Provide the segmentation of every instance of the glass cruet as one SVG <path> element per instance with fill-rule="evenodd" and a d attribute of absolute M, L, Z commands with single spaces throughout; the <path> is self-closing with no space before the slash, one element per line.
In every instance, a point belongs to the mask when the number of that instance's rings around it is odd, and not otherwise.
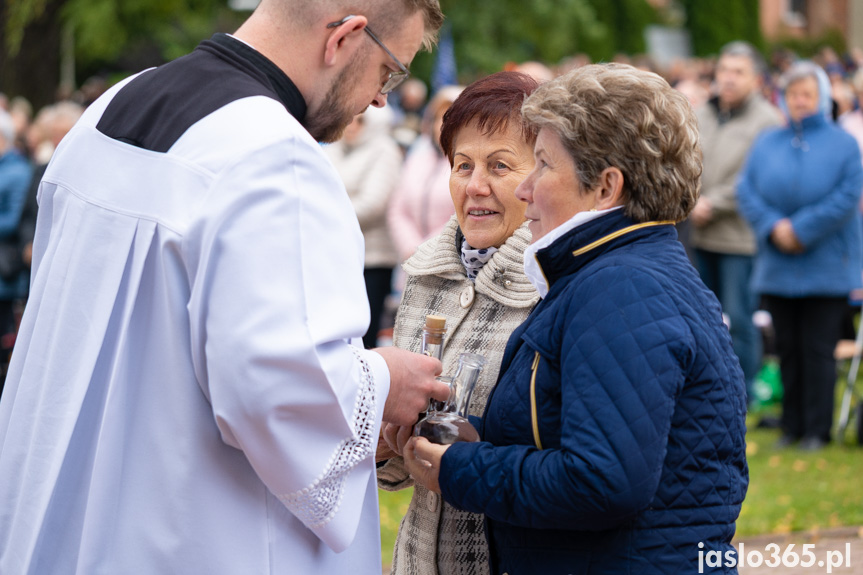
<path fill-rule="evenodd" d="M 451 379 L 449 398 L 441 409 L 433 409 L 421 420 L 415 425 L 414 435 L 427 438 L 431 442 L 444 445 L 462 441 L 470 442 L 479 440 L 479 434 L 467 419 L 468 409 L 472 393 L 487 360 L 482 355 L 470 353 L 464 353 L 459 356 L 458 366 L 456 372 Z"/>

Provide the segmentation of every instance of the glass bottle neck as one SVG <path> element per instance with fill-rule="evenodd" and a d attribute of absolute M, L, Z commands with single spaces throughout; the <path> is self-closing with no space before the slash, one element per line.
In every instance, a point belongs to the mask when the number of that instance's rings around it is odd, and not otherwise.
<path fill-rule="evenodd" d="M 453 412 L 463 417 L 467 417 L 471 397 L 476 384 L 478 381 L 485 363 L 485 359 L 482 355 L 464 353 L 466 354 L 461 354 L 457 371 L 453 378 L 450 394 L 445 411 Z"/>
<path fill-rule="evenodd" d="M 420 353 L 442 360 L 442 353 L 445 337 L 443 330 L 430 330 L 427 328 L 423 330 L 421 348 Z"/>

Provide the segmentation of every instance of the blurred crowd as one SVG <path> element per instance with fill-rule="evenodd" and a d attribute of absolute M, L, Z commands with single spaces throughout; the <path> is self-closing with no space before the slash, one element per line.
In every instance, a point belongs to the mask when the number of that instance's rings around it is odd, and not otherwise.
<path fill-rule="evenodd" d="M 687 220 L 678 224 L 678 234 L 702 279 L 720 301 L 747 382 L 750 404 L 757 401 L 756 382 L 763 369 L 765 355 L 780 365 L 784 387 L 781 444 L 817 450 L 831 441 L 836 373 L 834 350 L 840 338 L 854 338 L 852 318 L 856 311 L 848 296 L 860 285 L 860 213 L 859 148 L 863 146 L 863 51 L 857 48 L 841 56 L 827 47 L 806 62 L 788 50 L 775 50 L 767 60 L 746 42 L 731 42 L 716 57 L 679 60 L 662 69 L 646 57 L 617 56 L 615 61 L 655 72 L 687 96 L 698 117 L 704 164 L 700 201 Z M 422 242 L 437 235 L 454 212 L 448 185 L 451 168 L 437 141 L 443 114 L 462 88 L 450 85 L 429 96 L 424 83 L 412 78 L 393 96 L 387 109 L 368 109 L 337 143 L 326 148 L 355 205 L 366 241 L 366 280 L 373 318 L 365 345 L 386 345 L 403 286 L 400 266 Z M 536 61 L 507 65 L 542 82 L 592 62 L 586 55 L 575 55 L 551 67 Z M 811 102 L 806 100 L 807 80 L 812 84 Z M 764 133 L 772 131 L 775 140 L 763 142 Z M 743 207 L 738 202 L 740 192 L 747 195 Z M 851 157 L 856 171 L 846 165 Z M 841 131 L 852 137 L 836 138 Z"/>
<path fill-rule="evenodd" d="M 86 93 L 82 91 L 75 94 L 76 99 L 63 99 L 35 111 L 29 101 L 21 96 L 10 98 L 0 92 L 0 371 L 0 392 L 11 352 L 14 345 L 19 320 L 28 296 L 32 244 L 36 225 L 38 185 L 56 147 L 81 116 L 87 104 L 98 96 L 91 82 Z"/>
<path fill-rule="evenodd" d="M 330 157 L 344 176 L 348 162 L 353 165 L 353 175 L 345 177 L 348 190 L 358 207 L 358 213 L 368 209 L 369 194 L 374 194 L 377 209 L 375 219 L 363 231 L 375 238 L 390 236 L 386 246 L 394 255 L 388 261 L 399 263 L 407 259 L 422 241 L 437 234 L 454 211 L 447 191 L 450 167 L 440 151 L 437 137 L 443 114 L 461 90 L 461 86 L 448 86 L 429 96 L 427 86 L 420 80 L 412 78 L 391 96 L 386 109 L 367 109 L 365 116 L 374 117 L 364 129 L 361 115 L 342 141 L 332 146 Z M 825 71 L 832 85 L 832 119 L 863 143 L 863 114 L 860 103 L 863 97 L 863 50 L 855 49 L 840 57 L 833 49 L 826 47 L 813 58 Z M 613 60 L 660 74 L 674 87 L 685 94 L 697 111 L 720 97 L 717 76 L 718 57 L 681 59 L 665 67 L 658 66 L 647 56 L 629 56 L 620 54 Z M 735 88 L 742 93 L 728 96 L 740 100 L 749 99 L 752 90 L 757 90 L 765 102 L 773 108 L 778 123 L 785 121 L 780 114 L 780 82 L 782 74 L 799 58 L 788 50 L 776 50 L 768 61 L 754 63 L 750 84 Z M 541 83 L 577 67 L 592 63 L 588 56 L 581 54 L 565 59 L 554 67 L 534 61 L 508 64 L 506 69 L 527 73 Z M 368 185 L 375 191 L 363 187 L 373 175 L 377 162 L 392 164 L 392 155 L 398 148 L 403 158 L 400 170 L 389 175 L 387 180 Z M 381 140 L 389 140 L 392 152 L 382 155 L 365 153 L 370 149 L 381 146 Z M 691 225 L 683 225 L 680 230 L 682 241 L 692 250 Z M 367 163 L 363 169 L 356 169 L 357 158 L 364 156 Z M 738 146 L 744 156 L 751 142 L 740 141 Z M 383 247 L 376 239 L 371 249 L 376 252 Z M 396 270 L 393 287 L 398 296 L 398 275 Z M 357 173 L 364 174 L 368 179 L 360 183 Z"/>
<path fill-rule="evenodd" d="M 797 292 L 791 294 L 753 287 L 753 277 L 764 248 L 759 243 L 757 208 L 742 211 L 737 202 L 738 186 L 752 148 L 764 129 L 794 125 L 784 98 L 788 74 L 801 59 L 789 50 L 775 50 L 767 60 L 743 42 L 732 42 L 717 57 L 682 59 L 662 68 L 644 56 L 619 55 L 613 60 L 658 73 L 687 97 L 698 115 L 704 159 L 702 198 L 690 218 L 678 225 L 679 235 L 700 275 L 721 301 L 750 390 L 762 363 L 764 337 L 750 318 L 764 304 L 764 295 L 797 298 L 826 294 Z M 354 206 L 366 241 L 365 277 L 372 319 L 364 341 L 367 347 L 388 344 L 404 280 L 399 266 L 425 241 L 439 234 L 455 211 L 448 187 L 451 167 L 440 146 L 439 135 L 444 114 L 463 88 L 452 84 L 431 93 L 424 82 L 412 77 L 390 96 L 386 108 L 371 108 L 356 118 L 341 140 L 323 148 L 341 175 Z M 14 343 L 17 322 L 27 298 L 30 267 L 30 249 L 35 227 L 37 186 L 56 146 L 91 102 L 105 89 L 104 83 L 89 82 L 77 93 L 35 112 L 25 98 L 0 96 L 0 353 L 5 365 Z M 850 133 L 863 148 L 863 50 L 855 48 L 843 55 L 825 47 L 811 59 L 826 80 L 819 93 L 829 92 L 829 122 Z M 537 62 L 510 63 L 505 69 L 524 72 L 541 83 L 592 61 L 585 55 L 574 55 L 553 66 Z M 821 420 L 816 431 L 807 431 L 801 423 L 790 423 L 788 442 L 814 435 L 827 442 Z M 835 340 L 849 335 L 848 310 L 843 302 Z M 771 313 L 782 313 L 774 297 Z M 782 257 L 799 256 L 789 249 Z M 795 146 L 809 146 L 802 138 Z M 855 219 L 859 225 L 860 210 L 856 208 Z M 796 285 L 794 278 L 782 279 Z"/>

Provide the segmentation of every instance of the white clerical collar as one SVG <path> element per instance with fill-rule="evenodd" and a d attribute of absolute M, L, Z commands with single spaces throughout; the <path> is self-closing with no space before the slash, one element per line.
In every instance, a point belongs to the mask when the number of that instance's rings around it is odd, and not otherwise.
<path fill-rule="evenodd" d="M 255 47 L 245 40 L 244 40 L 233 35 L 234 34 L 227 33 L 226 35 L 231 38 L 235 40 L 244 44 L 250 48 L 258 52 L 258 51 Z"/>
<path fill-rule="evenodd" d="M 524 270 L 528 279 L 543 299 L 550 289 L 536 257 L 536 252 L 549 246 L 568 232 L 586 223 L 616 210 L 622 209 L 624 206 L 617 206 L 606 210 L 577 212 L 573 217 L 557 227 L 541 238 L 527 247 L 524 253 Z"/>

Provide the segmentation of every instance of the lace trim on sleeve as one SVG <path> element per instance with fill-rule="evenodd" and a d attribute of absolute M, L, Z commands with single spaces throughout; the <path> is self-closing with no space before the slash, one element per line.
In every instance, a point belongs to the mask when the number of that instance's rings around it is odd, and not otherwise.
<path fill-rule="evenodd" d="M 330 458 L 325 470 L 312 485 L 294 493 L 278 496 L 279 500 L 298 518 L 309 528 L 318 528 L 329 522 L 336 514 L 340 506 L 344 491 L 344 484 L 347 476 L 357 464 L 372 454 L 377 439 L 374 434 L 376 414 L 374 379 L 370 368 L 357 349 L 351 348 L 360 366 L 360 388 L 353 411 L 354 437 L 343 441 L 335 450 Z"/>

